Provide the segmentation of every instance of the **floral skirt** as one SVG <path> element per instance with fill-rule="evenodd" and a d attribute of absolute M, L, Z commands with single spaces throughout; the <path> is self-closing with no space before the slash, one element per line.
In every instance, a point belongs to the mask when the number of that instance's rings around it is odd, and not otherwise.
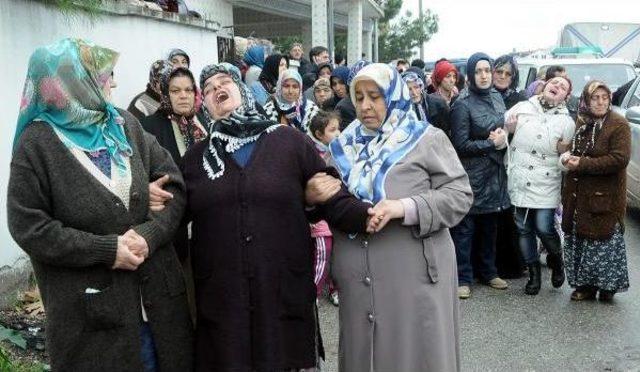
<path fill-rule="evenodd" d="M 564 253 L 566 276 L 571 287 L 591 286 L 604 290 L 616 292 L 626 291 L 629 286 L 629 281 L 625 243 L 620 225 L 616 225 L 613 235 L 608 239 L 601 240 L 585 239 L 576 237 L 575 233 L 564 235 Z"/>

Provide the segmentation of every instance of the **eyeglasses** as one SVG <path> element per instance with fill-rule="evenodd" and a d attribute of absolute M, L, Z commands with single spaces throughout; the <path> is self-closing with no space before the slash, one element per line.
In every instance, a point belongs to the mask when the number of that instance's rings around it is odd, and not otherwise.
<path fill-rule="evenodd" d="M 494 70 L 494 73 L 499 76 L 512 77 L 512 73 L 509 71 L 502 69 L 498 69 Z"/>

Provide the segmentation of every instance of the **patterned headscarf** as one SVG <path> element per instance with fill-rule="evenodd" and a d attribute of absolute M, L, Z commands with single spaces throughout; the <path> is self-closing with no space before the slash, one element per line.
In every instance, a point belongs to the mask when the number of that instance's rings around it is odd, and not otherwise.
<path fill-rule="evenodd" d="M 231 77 L 240 90 L 242 104 L 228 117 L 214 121 L 205 107 L 204 110 L 205 116 L 209 124 L 209 145 L 203 156 L 203 165 L 209 178 L 213 180 L 222 176 L 225 170 L 225 165 L 221 154 L 226 153 L 231 154 L 245 145 L 256 141 L 264 133 L 271 133 L 278 128 L 279 124 L 268 120 L 256 110 L 254 97 L 248 87 L 242 82 L 240 72 L 236 67 L 228 63 L 207 65 L 202 71 L 200 78 L 200 88 L 204 91 L 205 82 L 211 77 L 217 74 L 225 74 Z"/>
<path fill-rule="evenodd" d="M 345 81 L 348 86 L 349 86 L 353 85 L 351 83 L 352 81 L 361 69 L 366 66 L 371 64 L 371 62 L 364 60 L 359 60 L 349 68 L 349 74 L 346 81 Z"/>
<path fill-rule="evenodd" d="M 184 56 L 187 61 L 187 65 L 190 66 L 190 58 L 189 56 L 184 50 L 176 48 L 177 49 L 173 49 L 169 52 L 167 60 L 170 61 L 176 56 Z"/>
<path fill-rule="evenodd" d="M 151 66 L 149 73 L 149 82 L 147 86 L 147 92 L 149 93 L 153 92 L 156 96 L 157 100 L 160 100 L 162 92 L 161 91 L 161 84 L 162 76 L 169 73 L 172 69 L 172 66 L 170 62 L 166 60 L 156 60 Z M 157 90 L 156 87 L 160 87 Z"/>
<path fill-rule="evenodd" d="M 305 133 L 306 133 L 309 123 L 310 118 L 306 111 L 307 109 L 307 99 L 304 97 L 302 89 L 303 85 L 301 75 L 296 70 L 286 69 L 280 76 L 277 84 L 275 97 L 276 103 L 275 108 L 279 114 L 285 117 L 289 123 L 291 125 Z M 285 101 L 282 90 L 284 82 L 288 80 L 294 80 L 300 85 L 300 94 L 296 101 L 292 102 Z"/>
<path fill-rule="evenodd" d="M 414 83 L 420 86 L 420 89 L 423 90 L 424 88 L 424 83 L 423 79 L 414 72 L 406 72 L 401 75 L 406 84 L 410 83 Z"/>
<path fill-rule="evenodd" d="M 196 110 L 195 105 L 195 96 L 194 99 L 194 106 L 191 112 L 186 115 L 180 115 L 175 112 L 171 104 L 169 87 L 172 79 L 177 76 L 187 76 L 191 81 L 194 95 L 197 95 L 197 87 L 193 75 L 189 69 L 183 67 L 179 67 L 174 70 L 168 71 L 162 78 L 161 86 L 162 96 L 160 110 L 171 120 L 177 123 L 185 142 L 185 146 L 188 150 L 192 145 L 206 137 L 206 134 L 194 120 Z"/>
<path fill-rule="evenodd" d="M 604 82 L 596 80 L 591 80 L 584 88 L 580 100 L 577 117 L 577 129 L 573 139 L 572 150 L 572 155 L 583 156 L 593 149 L 597 137 L 603 126 L 606 119 L 611 111 L 611 90 Z M 608 94 L 610 99 L 609 107 L 605 115 L 601 117 L 597 117 L 591 112 L 590 105 L 591 98 L 595 91 L 600 88 L 605 90 Z"/>
<path fill-rule="evenodd" d="M 396 70 L 385 64 L 376 63 L 363 68 L 352 81 L 350 90 L 351 98 L 355 103 L 355 87 L 358 82 L 364 80 L 372 80 L 377 84 L 384 97 L 386 105 L 386 116 L 380 127 L 376 130 L 370 130 L 361 123 L 359 119 L 354 120 L 329 147 L 342 178 L 352 194 L 364 201 L 376 203 L 386 198 L 384 185 L 387 174 L 394 164 L 411 151 L 424 135 L 430 123 L 418 120 L 412 108 L 408 88 Z"/>
<path fill-rule="evenodd" d="M 419 75 L 414 72 L 407 71 L 401 75 L 403 79 L 407 84 L 412 83 L 417 84 L 422 92 L 422 97 L 421 102 L 417 103 L 413 103 L 416 114 L 420 120 L 427 120 L 428 105 L 426 101 L 426 92 L 424 92 L 424 81 Z"/>
<path fill-rule="evenodd" d="M 38 120 L 48 123 L 67 146 L 73 146 L 91 154 L 105 149 L 122 172 L 128 172 L 128 166 L 126 158 L 132 155 L 132 149 L 126 137 L 123 126 L 124 120 L 115 108 L 104 96 L 103 88 L 109 81 L 118 57 L 117 52 L 80 39 L 65 38 L 54 44 L 36 49 L 30 58 L 13 145 L 14 151 L 22 133 L 31 122 Z"/>

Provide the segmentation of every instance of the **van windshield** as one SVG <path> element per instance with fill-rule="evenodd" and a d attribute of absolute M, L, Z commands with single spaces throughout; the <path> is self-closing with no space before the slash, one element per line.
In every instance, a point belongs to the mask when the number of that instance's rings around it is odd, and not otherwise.
<path fill-rule="evenodd" d="M 635 79 L 636 75 L 635 70 L 630 66 L 623 64 L 613 64 L 577 64 L 573 65 L 569 64 L 563 65 L 566 69 L 567 73 L 573 84 L 572 91 L 572 95 L 579 97 L 585 85 L 590 81 L 594 79 L 604 81 L 612 91 L 616 91 L 619 87 L 631 80 Z M 545 69 L 549 66 L 544 66 L 540 69 Z"/>

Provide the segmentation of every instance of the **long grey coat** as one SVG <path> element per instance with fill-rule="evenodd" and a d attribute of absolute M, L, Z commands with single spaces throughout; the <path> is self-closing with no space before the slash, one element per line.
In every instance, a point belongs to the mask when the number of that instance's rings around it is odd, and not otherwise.
<path fill-rule="evenodd" d="M 417 205 L 420 225 L 403 226 L 401 220 L 393 220 L 379 233 L 370 237 L 358 235 L 354 240 L 339 232 L 334 235 L 333 275 L 340 292 L 340 342 L 339 363 L 341 372 L 375 371 L 380 372 L 456 371 L 460 370 L 457 283 L 457 268 L 454 247 L 448 229 L 458 223 L 470 209 L 473 198 L 467 175 L 460 163 L 455 151 L 444 132 L 429 126 L 428 131 L 415 148 L 396 164 L 387 175 L 385 190 L 387 199 L 411 198 Z"/>

